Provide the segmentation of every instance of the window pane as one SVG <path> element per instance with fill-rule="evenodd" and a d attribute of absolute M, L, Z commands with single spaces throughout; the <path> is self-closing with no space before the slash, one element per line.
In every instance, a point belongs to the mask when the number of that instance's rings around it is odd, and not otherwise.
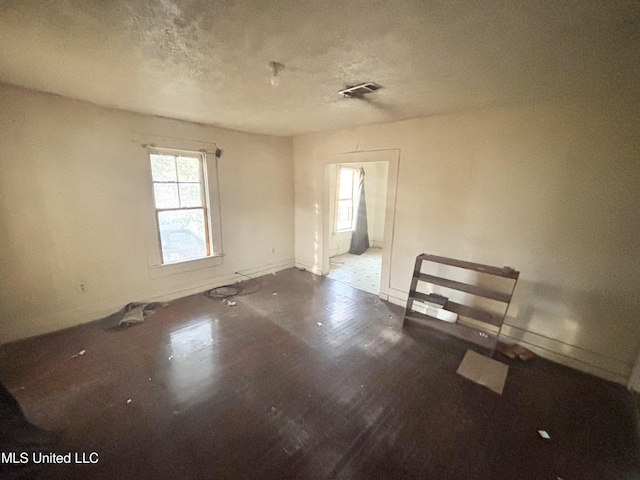
<path fill-rule="evenodd" d="M 341 200 L 338 202 L 337 215 L 337 230 L 347 230 L 352 229 L 353 217 L 353 202 L 350 200 Z"/>
<path fill-rule="evenodd" d="M 154 183 L 154 193 L 156 209 L 157 208 L 161 209 L 166 208 L 178 208 L 179 206 L 178 193 L 177 184 L 170 184 Z"/>
<path fill-rule="evenodd" d="M 179 183 L 180 203 L 180 207 L 188 207 L 203 206 L 200 184 L 198 183 Z"/>
<path fill-rule="evenodd" d="M 353 197 L 353 192 L 354 170 L 341 168 L 340 170 L 339 191 L 339 199 L 349 199 Z"/>
<path fill-rule="evenodd" d="M 200 182 L 200 159 L 191 157 L 178 157 L 177 159 L 178 181 L 183 182 Z"/>
<path fill-rule="evenodd" d="M 176 174 L 175 156 L 166 155 L 150 154 L 153 181 L 177 181 Z"/>
<path fill-rule="evenodd" d="M 193 209 L 191 210 L 180 210 L 174 211 L 158 212 L 158 218 L 163 259 L 163 263 L 172 263 L 206 257 L 207 253 L 206 243 L 204 213 L 204 209 Z"/>

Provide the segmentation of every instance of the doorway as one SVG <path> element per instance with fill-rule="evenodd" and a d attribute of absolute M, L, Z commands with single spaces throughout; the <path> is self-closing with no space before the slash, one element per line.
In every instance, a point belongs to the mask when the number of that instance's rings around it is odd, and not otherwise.
<path fill-rule="evenodd" d="M 329 158 L 334 161 L 325 164 L 324 201 L 323 275 L 361 290 L 377 295 L 387 301 L 390 281 L 390 269 L 399 153 L 398 149 L 372 152 L 357 152 L 333 155 Z M 359 196 L 358 186 L 361 168 L 364 172 L 364 179 L 367 229 L 369 240 L 369 248 L 359 255 L 349 252 L 357 215 Z"/>
<path fill-rule="evenodd" d="M 327 277 L 350 285 L 356 288 L 376 295 L 380 294 L 380 287 L 382 263 L 382 249 L 384 245 L 384 231 L 389 163 L 384 161 L 375 162 L 330 164 L 329 169 L 330 181 L 329 190 L 330 204 L 329 213 L 332 229 L 329 241 L 329 272 Z M 368 248 L 356 254 L 351 246 L 357 227 L 366 227 L 367 241 Z M 366 209 L 366 215 L 359 219 L 358 212 L 363 202 Z M 364 186 L 365 196 L 361 197 L 360 186 Z M 358 221 L 367 224 L 358 226 Z"/>

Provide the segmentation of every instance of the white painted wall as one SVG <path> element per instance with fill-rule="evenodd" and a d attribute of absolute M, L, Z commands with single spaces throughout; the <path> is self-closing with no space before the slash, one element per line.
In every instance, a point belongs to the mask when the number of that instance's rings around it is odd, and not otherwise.
<path fill-rule="evenodd" d="M 369 235 L 372 247 L 382 248 L 384 244 L 384 228 L 387 190 L 388 172 L 389 167 L 388 162 L 373 162 L 369 164 L 365 164 L 365 172 L 367 176 L 372 176 L 372 186 L 366 185 L 367 203 L 367 207 L 372 209 L 372 215 L 368 216 L 369 224 Z"/>
<path fill-rule="evenodd" d="M 365 191 L 367 207 L 367 218 L 369 239 L 372 247 L 382 248 L 384 244 L 384 228 L 386 201 L 388 166 L 387 162 L 356 163 L 341 164 L 345 167 L 357 169 L 364 168 L 365 172 Z M 330 216 L 332 220 L 332 228 L 330 239 L 329 256 L 333 256 L 347 253 L 350 247 L 352 232 L 337 232 L 335 218 L 337 176 L 338 164 L 329 164 L 329 172 L 330 188 L 328 193 L 330 204 Z"/>
<path fill-rule="evenodd" d="M 406 299 L 415 255 L 424 252 L 501 266 L 510 264 L 523 272 L 502 333 L 533 348 L 539 354 L 622 383 L 628 379 L 640 342 L 638 286 L 640 282 L 640 102 L 636 97 L 598 102 L 552 102 L 517 108 L 493 109 L 299 136 L 294 138 L 296 264 L 318 268 L 322 253 L 315 239 L 323 234 L 321 212 L 315 207 L 322 202 L 322 172 L 327 159 L 343 152 L 401 149 L 390 271 L 390 300 L 402 305 Z"/>
<path fill-rule="evenodd" d="M 236 270 L 248 274 L 280 270 L 293 265 L 293 195 L 292 142 L 290 138 L 257 135 L 96 107 L 90 104 L 0 85 L 0 277 L 0 343 L 85 322 L 113 312 L 128 302 L 182 296 L 234 281 Z M 164 147 L 213 141 L 225 151 L 219 163 L 224 251 L 223 265 L 173 275 L 151 278 L 147 232 L 153 229 L 153 207 L 147 154 L 139 139 L 148 137 L 161 138 Z M 80 294 L 76 287 L 79 280 L 86 283 L 89 291 Z"/>

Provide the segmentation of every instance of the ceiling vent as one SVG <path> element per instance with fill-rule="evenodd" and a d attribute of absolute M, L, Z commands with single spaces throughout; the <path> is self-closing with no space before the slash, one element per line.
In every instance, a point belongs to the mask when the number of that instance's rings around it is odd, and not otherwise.
<path fill-rule="evenodd" d="M 369 82 L 350 87 L 338 92 L 340 94 L 348 98 L 361 97 L 372 92 L 382 88 L 382 87 L 372 82 Z"/>

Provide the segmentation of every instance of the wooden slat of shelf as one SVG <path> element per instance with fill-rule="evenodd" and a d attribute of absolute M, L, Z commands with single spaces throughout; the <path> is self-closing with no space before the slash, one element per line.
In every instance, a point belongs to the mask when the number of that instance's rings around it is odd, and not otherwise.
<path fill-rule="evenodd" d="M 485 288 L 467 284 L 431 275 L 421 273 L 417 276 L 421 280 L 433 284 L 449 288 L 502 302 L 508 304 L 511 298 L 510 294 L 498 292 Z"/>
<path fill-rule="evenodd" d="M 417 257 L 424 260 L 457 267 L 476 271 L 502 277 L 513 279 L 518 279 L 520 272 L 514 270 L 508 271 L 503 270 L 502 268 L 465 261 L 459 260 L 427 254 L 422 254 Z"/>
<path fill-rule="evenodd" d="M 503 322 L 503 315 L 497 314 L 481 309 L 464 305 L 448 300 L 444 308 L 445 310 L 453 312 L 459 315 L 467 317 L 495 326 L 500 327 Z M 416 292 L 410 295 L 410 297 L 419 301 L 426 301 L 429 296 L 421 292 Z"/>
<path fill-rule="evenodd" d="M 497 343 L 497 336 L 491 333 L 485 332 L 466 326 L 455 323 L 449 323 L 428 315 L 422 314 L 418 312 L 411 312 L 411 314 L 405 316 L 405 321 L 408 320 L 434 329 L 488 349 L 494 349 Z M 479 335 L 483 332 L 486 336 Z"/>

